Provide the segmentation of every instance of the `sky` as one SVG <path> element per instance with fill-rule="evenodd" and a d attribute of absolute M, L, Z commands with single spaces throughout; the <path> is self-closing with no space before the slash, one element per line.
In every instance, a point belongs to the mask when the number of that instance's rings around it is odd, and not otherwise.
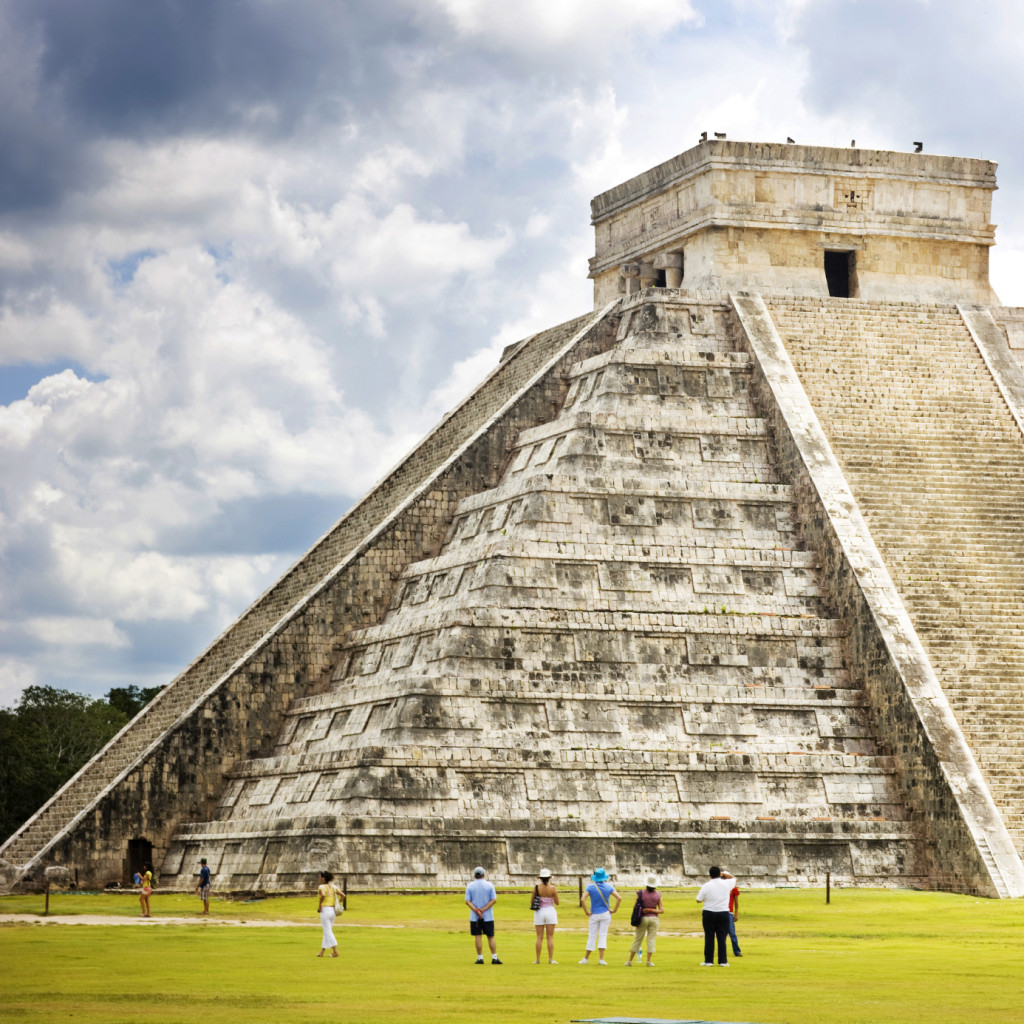
<path fill-rule="evenodd" d="M 526 0 L 0 0 L 0 706 L 13 705 L 26 685 L 49 685 L 101 697 L 113 686 L 164 684 L 191 661 L 493 367 L 504 345 L 591 309 L 589 198 L 695 144 L 704 130 L 739 139 L 910 150 L 993 159 L 999 163 L 992 278 L 1003 303 L 1024 305 L 1024 142 L 1018 100 L 1024 92 L 1024 5 L 1004 0 Z"/>

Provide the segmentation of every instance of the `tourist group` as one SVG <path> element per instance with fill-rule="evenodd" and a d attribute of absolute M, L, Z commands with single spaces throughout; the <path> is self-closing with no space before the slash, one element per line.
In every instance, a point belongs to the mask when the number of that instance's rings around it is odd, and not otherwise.
<path fill-rule="evenodd" d="M 709 871 L 709 878 L 695 897 L 702 904 L 705 947 L 703 966 L 713 966 L 716 942 L 719 966 L 728 966 L 726 939 L 731 939 L 734 956 L 742 956 L 736 935 L 735 923 L 738 913 L 739 890 L 733 875 L 713 865 Z M 622 899 L 603 867 L 594 871 L 580 899 L 580 905 L 589 919 L 588 938 L 581 965 L 589 964 L 592 952 L 597 951 L 599 965 L 606 966 L 607 937 L 612 917 L 619 909 Z M 482 866 L 475 868 L 473 880 L 466 886 L 465 901 L 470 910 L 470 931 L 474 938 L 478 964 L 484 964 L 482 938 L 487 936 L 492 964 L 502 964 L 497 954 L 493 908 L 498 894 Z M 653 966 L 659 920 L 665 909 L 655 876 L 646 878 L 646 887 L 637 891 L 631 915 L 634 937 L 625 966 L 633 966 L 634 958 L 646 947 L 646 966 Z M 546 938 L 548 964 L 554 964 L 554 934 L 558 919 L 559 893 L 547 869 L 541 871 L 532 892 L 530 907 L 533 911 L 536 933 L 535 964 L 539 964 Z"/>

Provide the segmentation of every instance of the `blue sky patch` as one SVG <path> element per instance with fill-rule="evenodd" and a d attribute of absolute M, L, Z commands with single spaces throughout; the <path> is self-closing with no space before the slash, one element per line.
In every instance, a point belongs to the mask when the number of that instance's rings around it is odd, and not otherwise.
<path fill-rule="evenodd" d="M 156 250 L 150 249 L 143 249 L 132 253 L 119 260 L 109 261 L 108 266 L 117 284 L 126 285 L 131 283 L 140 264 L 145 260 L 153 258 L 158 254 Z"/>
<path fill-rule="evenodd" d="M 26 397 L 30 388 L 45 378 L 58 374 L 67 369 L 71 369 L 78 377 L 93 382 L 101 382 L 107 379 L 106 375 L 89 373 L 78 363 L 66 361 L 44 364 L 28 364 L 0 367 L 0 405 L 7 405 Z"/>

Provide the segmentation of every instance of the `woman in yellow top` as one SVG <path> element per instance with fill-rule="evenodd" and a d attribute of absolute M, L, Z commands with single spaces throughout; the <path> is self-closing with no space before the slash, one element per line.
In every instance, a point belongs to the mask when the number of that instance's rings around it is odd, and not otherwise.
<path fill-rule="evenodd" d="M 329 948 L 332 952 L 332 957 L 338 957 L 337 944 L 333 931 L 333 924 L 342 910 L 342 906 L 345 895 L 338 887 L 333 884 L 333 873 L 325 870 L 320 873 L 321 883 L 318 888 L 319 901 L 318 910 L 322 925 L 323 932 L 322 945 L 318 957 L 323 957 L 325 950 Z"/>
<path fill-rule="evenodd" d="M 150 895 L 152 891 L 153 878 L 150 864 L 144 863 L 141 878 L 141 884 L 140 903 L 143 917 L 151 917 L 150 906 Z"/>

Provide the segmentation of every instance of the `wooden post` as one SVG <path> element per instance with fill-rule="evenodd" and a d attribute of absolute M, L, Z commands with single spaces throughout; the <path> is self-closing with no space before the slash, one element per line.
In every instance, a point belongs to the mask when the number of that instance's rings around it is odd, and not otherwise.
<path fill-rule="evenodd" d="M 50 882 L 48 878 L 46 882 L 45 897 L 45 901 L 44 916 L 47 916 L 49 911 L 50 887 Z"/>
<path fill-rule="evenodd" d="M 342 889 L 343 893 L 342 904 L 343 910 L 347 911 L 347 891 L 348 893 L 347 875 L 342 876 Z"/>
<path fill-rule="evenodd" d="M 578 889 L 580 902 L 582 903 L 583 893 L 583 880 L 581 875 L 578 879 Z"/>
<path fill-rule="evenodd" d="M 830 871 L 826 871 L 826 904 L 830 904 Z"/>

